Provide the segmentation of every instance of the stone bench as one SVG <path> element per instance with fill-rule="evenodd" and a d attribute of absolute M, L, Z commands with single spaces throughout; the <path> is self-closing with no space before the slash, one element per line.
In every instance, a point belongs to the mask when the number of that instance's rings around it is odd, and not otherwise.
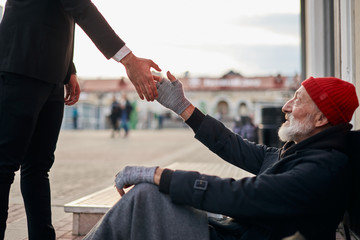
<path fill-rule="evenodd" d="M 121 198 L 113 185 L 104 189 L 69 203 L 64 205 L 64 212 L 73 213 L 73 229 L 72 231 L 73 235 L 86 235 L 91 229 L 113 205 Z M 236 167 L 224 162 L 214 163 L 177 162 L 176 162 L 166 167 L 170 169 L 183 170 L 191 170 L 198 171 L 205 174 L 221 176 L 222 177 L 231 177 L 238 179 L 249 176 L 253 176 L 251 174 Z"/>
<path fill-rule="evenodd" d="M 115 186 L 111 186 L 104 189 L 64 205 L 64 211 L 69 213 L 73 213 L 73 220 L 72 235 L 86 235 L 89 231 L 101 218 L 120 198 L 119 194 L 114 187 Z"/>

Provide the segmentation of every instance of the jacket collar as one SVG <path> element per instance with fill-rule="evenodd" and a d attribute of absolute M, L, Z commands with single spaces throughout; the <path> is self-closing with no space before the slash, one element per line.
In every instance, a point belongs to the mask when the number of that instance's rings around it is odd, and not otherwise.
<path fill-rule="evenodd" d="M 280 157 L 282 158 L 294 153 L 299 150 L 307 148 L 316 149 L 335 149 L 341 152 L 347 152 L 346 143 L 346 138 L 348 134 L 352 127 L 352 125 L 348 123 L 344 123 L 331 127 L 296 144 L 293 142 L 286 142 L 281 150 Z"/>

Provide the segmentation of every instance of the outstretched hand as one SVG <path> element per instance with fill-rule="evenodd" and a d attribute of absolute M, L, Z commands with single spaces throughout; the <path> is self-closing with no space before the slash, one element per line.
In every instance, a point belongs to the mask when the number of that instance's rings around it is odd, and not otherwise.
<path fill-rule="evenodd" d="M 169 109 L 170 109 L 179 115 L 183 112 L 184 112 L 186 108 L 190 106 L 191 104 L 187 98 L 185 97 L 184 92 L 182 85 L 182 83 L 178 80 L 168 71 L 166 76 L 170 79 L 169 80 L 165 78 L 161 79 L 161 81 L 156 83 L 156 86 L 158 90 L 158 98 L 156 99 L 160 104 Z"/>
<path fill-rule="evenodd" d="M 124 57 L 121 61 L 124 65 L 126 69 L 127 74 L 130 80 L 135 87 L 139 97 L 143 100 L 145 96 L 147 101 L 154 101 L 158 96 L 157 90 L 156 88 L 155 81 L 157 81 L 157 78 L 153 76 L 150 70 L 152 68 L 158 71 L 162 71 L 161 70 L 158 65 L 151 60 L 136 57 L 133 53 L 129 53 L 128 55 Z"/>

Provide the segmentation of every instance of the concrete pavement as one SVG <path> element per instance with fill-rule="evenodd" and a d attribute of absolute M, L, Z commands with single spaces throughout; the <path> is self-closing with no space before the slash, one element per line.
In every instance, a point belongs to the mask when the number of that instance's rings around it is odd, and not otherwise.
<path fill-rule="evenodd" d="M 50 174 L 52 197 L 52 205 L 53 223 L 59 240 L 78 240 L 83 238 L 71 235 L 72 224 L 72 214 L 64 212 L 63 206 L 67 203 L 111 185 L 117 172 L 127 165 L 167 166 L 174 162 L 218 162 L 219 158 L 193 138 L 193 133 L 190 129 L 137 130 L 132 131 L 127 138 L 111 138 L 108 130 L 91 131 L 85 130 L 69 131 L 61 131 L 56 152 L 56 159 Z M 17 173 L 16 178 L 11 190 L 9 216 L 5 240 L 27 240 L 27 233 L 26 218 L 19 186 L 19 173 Z"/>

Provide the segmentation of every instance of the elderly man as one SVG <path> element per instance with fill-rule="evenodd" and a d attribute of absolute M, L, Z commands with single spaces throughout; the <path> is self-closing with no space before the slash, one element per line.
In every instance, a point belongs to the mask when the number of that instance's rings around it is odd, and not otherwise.
<path fill-rule="evenodd" d="M 165 79 L 158 83 L 159 103 L 179 114 L 193 130 L 196 138 L 224 160 L 257 176 L 237 180 L 220 178 L 189 171 L 174 171 L 157 167 L 127 167 L 116 176 L 116 186 L 122 196 L 124 187 L 135 185 L 105 216 L 101 222 L 84 239 L 198 239 L 281 239 L 296 234 L 308 239 L 335 239 L 335 231 L 343 216 L 348 200 L 346 187 L 350 179 L 348 158 L 346 154 L 346 137 L 352 127 L 349 123 L 355 110 L 359 105 L 354 86 L 347 82 L 333 77 L 317 78 L 310 77 L 304 81 L 293 97 L 282 107 L 287 120 L 279 130 L 279 138 L 287 143 L 281 148 L 273 148 L 255 144 L 235 134 L 214 118 L 204 115 L 188 101 L 184 95 L 181 83 L 168 73 L 169 80 Z M 229 217 L 216 220 L 207 217 L 205 211 L 222 214 Z M 138 184 L 146 182 L 151 184 Z"/>

